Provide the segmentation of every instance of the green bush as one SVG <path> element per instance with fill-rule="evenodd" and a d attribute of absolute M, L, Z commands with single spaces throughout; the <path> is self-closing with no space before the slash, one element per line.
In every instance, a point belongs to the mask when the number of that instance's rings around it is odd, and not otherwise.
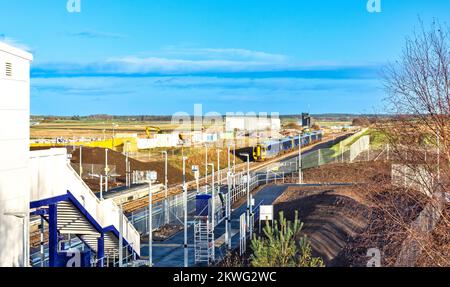
<path fill-rule="evenodd" d="M 279 215 L 279 221 L 274 221 L 273 227 L 268 224 L 263 228 L 264 236 L 254 237 L 251 242 L 251 248 L 253 253 L 250 258 L 252 267 L 324 267 L 324 263 L 321 258 L 312 256 L 312 248 L 306 236 L 300 237 L 300 240 L 296 240 L 300 235 L 303 224 L 298 219 L 298 212 L 295 213 L 295 222 L 287 221 L 282 211 Z"/>

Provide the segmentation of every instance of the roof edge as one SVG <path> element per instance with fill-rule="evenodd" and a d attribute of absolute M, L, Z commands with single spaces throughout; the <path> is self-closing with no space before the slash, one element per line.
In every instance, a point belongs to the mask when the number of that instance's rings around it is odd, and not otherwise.
<path fill-rule="evenodd" d="M 2 51 L 13 55 L 24 59 L 29 61 L 33 61 L 33 55 L 30 53 L 26 51 L 10 45 L 4 42 L 1 42 L 0 40 L 0 51 Z"/>

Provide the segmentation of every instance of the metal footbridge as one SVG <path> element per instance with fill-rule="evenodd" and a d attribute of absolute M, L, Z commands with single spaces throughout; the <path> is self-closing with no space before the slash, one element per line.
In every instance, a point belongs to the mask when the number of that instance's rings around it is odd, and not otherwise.
<path fill-rule="evenodd" d="M 121 266 L 125 262 L 131 262 L 138 259 L 140 255 L 140 234 L 133 226 L 124 215 L 120 207 L 111 200 L 100 200 L 83 181 L 70 165 L 66 149 L 49 149 L 51 150 L 35 151 L 31 153 L 30 163 L 31 175 L 30 203 L 31 215 L 42 217 L 40 222 L 45 222 L 48 226 L 48 250 L 44 256 L 48 256 L 48 267 L 61 267 L 70 264 L 74 266 Z M 70 244 L 74 238 L 79 243 L 76 249 Z"/>

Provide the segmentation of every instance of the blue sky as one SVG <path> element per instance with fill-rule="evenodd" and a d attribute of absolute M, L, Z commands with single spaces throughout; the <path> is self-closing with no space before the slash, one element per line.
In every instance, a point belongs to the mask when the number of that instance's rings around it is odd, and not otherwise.
<path fill-rule="evenodd" d="M 382 12 L 370 14 L 366 9 L 367 0 L 166 0 L 81 0 L 81 13 L 67 13 L 65 0 L 0 0 L 0 39 L 30 50 L 35 57 L 32 67 L 31 110 L 33 114 L 82 115 L 103 113 L 123 115 L 130 114 L 170 114 L 180 111 L 193 113 L 193 104 L 203 104 L 203 111 L 232 112 L 278 112 L 282 114 L 291 114 L 309 110 L 313 113 L 369 113 L 382 111 L 384 94 L 379 74 L 380 67 L 399 57 L 406 36 L 411 34 L 420 17 L 425 23 L 430 23 L 434 17 L 447 24 L 450 19 L 450 0 L 381 0 Z"/>

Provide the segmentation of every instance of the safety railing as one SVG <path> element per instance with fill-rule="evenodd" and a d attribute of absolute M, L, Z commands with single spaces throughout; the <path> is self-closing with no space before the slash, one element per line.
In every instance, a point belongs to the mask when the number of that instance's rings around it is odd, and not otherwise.
<path fill-rule="evenodd" d="M 30 160 L 30 166 L 32 170 L 31 174 L 31 187 L 30 192 L 31 202 L 36 201 L 53 198 L 70 192 L 89 214 L 104 228 L 112 226 L 119 230 L 120 217 L 124 219 L 123 226 L 124 231 L 123 235 L 125 239 L 136 247 L 135 251 L 140 254 L 140 238 L 138 233 L 131 223 L 129 223 L 125 216 L 122 216 L 118 206 L 110 200 L 100 201 L 97 197 L 67 161 L 67 153 L 66 149 L 51 149 L 43 151 L 32 152 Z"/>

